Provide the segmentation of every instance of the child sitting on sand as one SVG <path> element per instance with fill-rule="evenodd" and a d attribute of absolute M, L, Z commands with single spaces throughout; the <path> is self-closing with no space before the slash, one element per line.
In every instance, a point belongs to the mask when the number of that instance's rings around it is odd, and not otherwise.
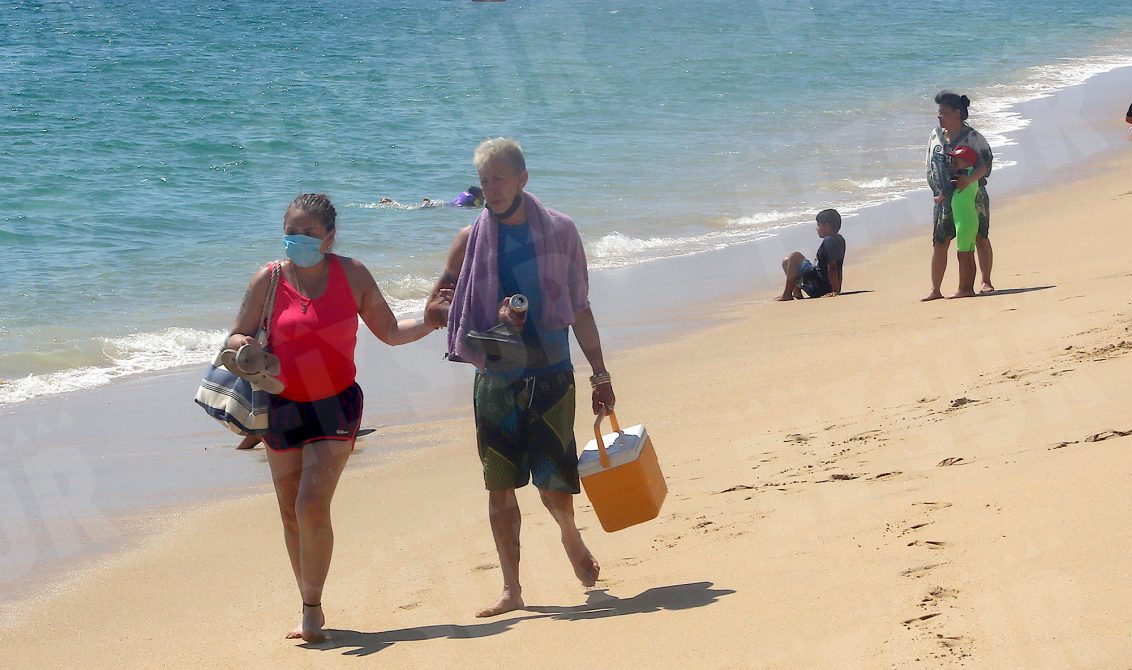
<path fill-rule="evenodd" d="M 950 200 L 955 228 L 957 256 L 959 268 L 959 288 L 952 298 L 971 297 L 975 295 L 974 284 L 976 272 L 975 257 L 975 240 L 979 225 L 975 199 L 979 185 L 975 182 L 961 189 L 957 188 L 953 189 Z M 980 160 L 977 151 L 970 146 L 960 145 L 950 152 L 953 171 L 955 175 L 971 175 Z M 937 200 L 947 196 L 938 195 Z"/>
<path fill-rule="evenodd" d="M 813 263 L 806 259 L 800 252 L 796 251 L 783 260 L 782 266 L 786 277 L 784 292 L 775 300 L 784 301 L 803 298 L 803 291 L 811 298 L 837 296 L 842 291 L 843 265 L 846 248 L 845 240 L 839 233 L 841 222 L 841 215 L 835 209 L 825 209 L 818 213 L 816 217 L 818 235 L 822 240 Z"/>

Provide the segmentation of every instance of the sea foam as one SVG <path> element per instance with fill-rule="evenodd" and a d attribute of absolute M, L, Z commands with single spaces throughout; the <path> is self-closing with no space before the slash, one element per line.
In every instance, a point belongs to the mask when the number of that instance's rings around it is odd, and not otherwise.
<path fill-rule="evenodd" d="M 194 364 L 203 366 L 211 360 L 222 344 L 227 331 L 219 330 L 204 331 L 186 328 L 169 328 L 159 331 L 112 338 L 97 338 L 108 365 L 88 365 L 57 372 L 30 375 L 20 378 L 0 380 L 0 405 L 15 403 L 36 397 L 95 387 L 126 376 L 171 369 Z"/>

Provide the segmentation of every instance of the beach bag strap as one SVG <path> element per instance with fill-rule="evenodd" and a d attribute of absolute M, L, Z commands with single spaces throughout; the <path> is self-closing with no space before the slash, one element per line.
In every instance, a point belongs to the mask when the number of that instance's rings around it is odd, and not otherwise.
<path fill-rule="evenodd" d="M 259 342 L 261 346 L 266 347 L 269 341 L 270 327 L 271 318 L 273 314 L 275 301 L 282 263 L 279 261 L 272 261 L 271 277 L 269 287 L 260 321 L 260 326 L 256 334 L 256 338 Z"/>

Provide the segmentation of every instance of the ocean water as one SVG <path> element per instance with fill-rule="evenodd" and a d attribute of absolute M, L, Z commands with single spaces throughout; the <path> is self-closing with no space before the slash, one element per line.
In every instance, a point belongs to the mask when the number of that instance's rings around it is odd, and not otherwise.
<path fill-rule="evenodd" d="M 281 222 L 287 203 L 300 192 L 327 192 L 339 210 L 338 251 L 366 262 L 397 312 L 419 310 L 455 232 L 477 214 L 457 207 L 420 207 L 422 198 L 446 201 L 477 180 L 470 154 L 482 138 L 503 135 L 520 139 L 528 155 L 531 191 L 578 221 L 594 271 L 750 242 L 811 221 L 815 210 L 832 205 L 847 213 L 923 188 L 923 149 L 935 119 L 934 92 L 947 87 L 972 97 L 971 121 L 999 148 L 1025 123 L 1013 105 L 1056 92 L 1101 72 L 1132 64 L 1132 3 L 1036 0 L 968 3 L 836 1 L 615 3 L 593 0 L 410 3 L 374 0 L 160 3 L 121 0 L 110 2 L 6 2 L 0 16 L 0 252 L 5 260 L 0 302 L 0 405 L 202 362 L 215 352 L 255 267 L 282 255 Z"/>

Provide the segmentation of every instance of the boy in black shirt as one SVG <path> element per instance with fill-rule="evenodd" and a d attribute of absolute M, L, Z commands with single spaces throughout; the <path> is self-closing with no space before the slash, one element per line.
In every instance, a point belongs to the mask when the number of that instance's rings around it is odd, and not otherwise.
<path fill-rule="evenodd" d="M 834 208 L 820 211 L 816 218 L 818 236 L 823 239 L 813 264 L 800 253 L 796 251 L 783 260 L 782 266 L 787 278 L 783 292 L 776 300 L 783 301 L 803 298 L 803 291 L 811 298 L 836 296 L 842 291 L 843 265 L 846 248 L 845 240 L 839 233 L 841 222 L 841 215 Z"/>

